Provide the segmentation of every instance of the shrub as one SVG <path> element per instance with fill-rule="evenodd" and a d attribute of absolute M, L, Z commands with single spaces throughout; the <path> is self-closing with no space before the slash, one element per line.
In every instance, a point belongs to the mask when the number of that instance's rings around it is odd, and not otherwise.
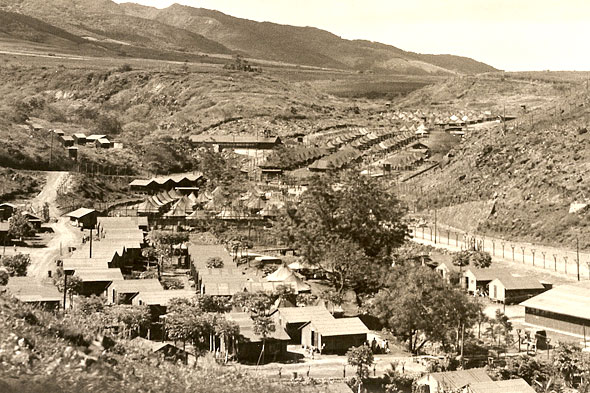
<path fill-rule="evenodd" d="M 207 268 L 223 268 L 224 266 L 223 260 L 221 258 L 217 257 L 211 257 L 207 259 L 206 264 Z"/>
<path fill-rule="evenodd" d="M 4 256 L 1 260 L 3 265 L 10 276 L 26 276 L 28 267 L 31 263 L 29 254 L 20 254 L 20 253 L 13 256 Z"/>

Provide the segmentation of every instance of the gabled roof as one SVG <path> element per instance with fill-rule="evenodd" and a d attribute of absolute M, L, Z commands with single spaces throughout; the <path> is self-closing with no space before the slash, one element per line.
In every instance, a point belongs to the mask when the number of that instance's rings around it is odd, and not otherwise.
<path fill-rule="evenodd" d="M 82 282 L 108 282 L 120 280 L 124 279 L 122 275 L 121 270 L 117 268 L 103 269 L 99 269 L 89 268 L 87 269 L 76 269 L 75 275 L 79 277 Z"/>
<path fill-rule="evenodd" d="M 365 334 L 369 332 L 369 330 L 363 322 L 358 318 L 334 318 L 330 319 L 314 319 L 309 322 L 315 328 L 317 332 L 323 336 L 337 336 L 361 334 Z"/>
<path fill-rule="evenodd" d="M 586 283 L 583 284 L 558 286 L 539 295 L 533 297 L 519 304 L 526 307 L 537 309 L 554 313 L 576 317 L 584 319 L 590 320 L 590 286 Z"/>
<path fill-rule="evenodd" d="M 196 269 L 206 269 L 206 263 L 209 258 L 214 257 L 220 257 L 224 264 L 224 268 L 238 267 L 237 266 L 233 259 L 223 245 L 199 245 L 190 243 L 188 247 L 189 253 L 193 261 L 193 263 Z"/>
<path fill-rule="evenodd" d="M 278 312 L 282 320 L 286 323 L 302 323 L 311 321 L 313 319 L 320 319 L 333 320 L 334 318 L 326 308 L 322 306 L 307 306 L 305 307 L 292 307 L 278 308 L 276 312 Z"/>
<path fill-rule="evenodd" d="M 535 393 L 535 391 L 526 381 L 521 378 L 510 380 L 496 381 L 478 382 L 470 384 L 467 389 L 468 393 Z"/>
<path fill-rule="evenodd" d="M 495 279 L 491 281 L 489 285 L 496 281 L 502 284 L 507 290 L 528 289 L 544 289 L 544 287 L 539 281 L 532 277 L 520 276 L 505 275 Z"/>
<path fill-rule="evenodd" d="M 239 327 L 240 335 L 247 339 L 251 342 L 258 342 L 262 341 L 262 337 L 258 335 L 254 332 L 254 323 L 249 314 L 242 312 L 231 312 L 225 315 L 227 320 L 235 322 Z M 290 336 L 282 329 L 278 323 L 275 323 L 276 327 L 274 332 L 270 333 L 267 339 L 271 339 L 283 341 L 290 341 Z"/>
<path fill-rule="evenodd" d="M 176 298 L 183 298 L 188 299 L 192 298 L 196 296 L 196 292 L 189 290 L 167 290 L 163 291 L 142 291 L 135 297 L 135 301 L 140 301 L 145 305 L 155 305 L 166 306 L 171 299 Z"/>
<path fill-rule="evenodd" d="M 428 374 L 428 378 L 432 378 L 445 386 L 445 389 L 460 389 L 470 384 L 482 382 L 491 382 L 492 380 L 483 368 L 453 371 L 432 373 Z"/>
<path fill-rule="evenodd" d="M 95 213 L 96 211 L 95 209 L 85 208 L 80 208 L 76 210 L 66 214 L 66 216 L 76 218 L 80 218 L 92 213 Z"/>
<path fill-rule="evenodd" d="M 467 267 L 464 274 L 470 273 L 473 274 L 477 281 L 490 281 L 496 278 L 503 276 L 508 275 L 504 269 L 484 268 Z"/>
<path fill-rule="evenodd" d="M 10 277 L 6 287 L 9 292 L 15 297 L 21 301 L 26 302 L 57 302 L 64 298 L 63 297 L 54 285 L 48 284 L 31 277 L 26 276 L 24 277 Z"/>
<path fill-rule="evenodd" d="M 109 285 L 109 289 L 115 289 L 119 294 L 128 293 L 138 293 L 142 291 L 151 292 L 156 292 L 164 290 L 158 279 L 128 279 L 130 280 L 114 281 Z"/>
<path fill-rule="evenodd" d="M 62 260 L 63 264 L 63 269 L 66 271 L 75 271 L 78 269 L 109 269 L 108 263 L 111 261 L 109 259 L 93 258 L 68 258 Z"/>

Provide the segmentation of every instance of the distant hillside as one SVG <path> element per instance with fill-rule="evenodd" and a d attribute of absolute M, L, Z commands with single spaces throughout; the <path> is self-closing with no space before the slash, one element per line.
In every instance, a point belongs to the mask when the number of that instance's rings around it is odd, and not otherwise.
<path fill-rule="evenodd" d="M 164 24 L 154 20 L 127 15 L 120 9 L 118 5 L 108 0 L 84 0 L 80 1 L 68 0 L 49 0 L 41 2 L 34 0 L 15 1 L 11 0 L 0 0 L 0 8 L 6 11 L 17 12 L 34 17 L 82 38 L 87 38 L 88 42 L 100 43 L 117 44 L 123 49 L 128 46 L 140 46 L 148 49 L 185 51 L 224 54 L 233 53 L 221 44 L 189 31 L 169 25 Z"/>
<path fill-rule="evenodd" d="M 468 59 L 455 56 L 446 56 L 442 58 L 432 55 L 422 55 L 406 52 L 392 46 L 358 40 L 352 41 L 343 39 L 329 32 L 311 27 L 297 27 L 265 22 L 257 22 L 229 16 L 217 11 L 189 7 L 176 4 L 155 13 L 146 11 L 136 5 L 121 4 L 126 13 L 144 16 L 148 15 L 162 22 L 187 29 L 219 42 L 232 49 L 248 54 L 252 57 L 324 67 L 348 68 L 358 70 L 383 70 L 404 73 L 447 73 L 451 71 L 462 73 L 476 73 L 496 71 L 493 67 Z"/>
<path fill-rule="evenodd" d="M 450 163 L 441 170 L 420 177 L 415 184 L 419 190 L 418 204 L 425 209 L 436 207 L 453 216 L 453 220 L 444 219 L 444 214 L 438 215 L 441 220 L 463 229 L 509 239 L 564 246 L 575 246 L 578 237 L 581 249 L 590 249 L 590 228 L 587 224 L 590 214 L 590 209 L 586 208 L 577 213 L 569 213 L 570 203 L 590 203 L 590 157 L 588 153 L 590 146 L 590 98 L 585 89 L 585 81 L 576 80 L 566 81 L 537 79 L 528 81 L 516 80 L 507 74 L 505 78 L 462 78 L 426 87 L 410 94 L 402 101 L 406 107 L 415 108 L 421 106 L 432 108 L 431 102 L 445 102 L 444 107 L 469 110 L 487 108 L 500 115 L 506 103 L 506 114 L 517 116 L 516 120 L 508 121 L 504 132 L 500 123 L 481 129 L 470 129 L 460 145 L 453 149 Z M 494 211 L 486 220 L 476 220 L 475 214 L 465 214 L 466 209 L 476 210 L 477 202 L 487 205 L 495 200 Z M 526 113 L 521 106 L 526 106 Z"/>
<path fill-rule="evenodd" d="M 425 55 L 404 51 L 392 46 L 361 40 L 346 40 L 326 31 L 311 27 L 297 27 L 265 22 L 256 22 L 227 15 L 217 11 L 178 5 L 174 5 L 162 10 L 129 3 L 119 5 L 109 0 L 0 0 L 0 9 L 32 16 L 76 36 L 86 38 L 94 42 L 120 45 L 124 53 L 124 46 L 136 46 L 159 50 L 228 55 L 239 53 L 249 58 L 336 69 L 419 75 L 445 75 L 457 73 L 479 73 L 497 71 L 492 67 L 468 58 L 449 55 Z"/>

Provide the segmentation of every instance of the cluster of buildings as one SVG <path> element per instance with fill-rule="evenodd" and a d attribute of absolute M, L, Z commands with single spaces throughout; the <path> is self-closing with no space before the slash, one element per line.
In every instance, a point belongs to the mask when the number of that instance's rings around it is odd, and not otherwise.
<path fill-rule="evenodd" d="M 492 301 L 508 304 L 519 304 L 524 307 L 525 315 L 525 324 L 537 332 L 543 331 L 544 337 L 554 337 L 558 340 L 563 341 L 575 342 L 583 347 L 587 347 L 587 338 L 590 334 L 590 284 L 583 282 L 574 284 L 554 286 L 526 275 L 514 275 L 509 273 L 504 269 L 490 268 L 480 269 L 466 266 L 460 275 L 460 286 L 470 294 L 489 297 Z M 452 274 L 457 274 L 460 269 L 449 261 L 443 261 L 435 269 L 444 279 L 449 280 Z"/>

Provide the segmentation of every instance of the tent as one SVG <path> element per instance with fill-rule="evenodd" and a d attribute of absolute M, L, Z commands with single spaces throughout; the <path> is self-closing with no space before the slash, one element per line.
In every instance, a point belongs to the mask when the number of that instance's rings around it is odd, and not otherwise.
<path fill-rule="evenodd" d="M 291 285 L 295 285 L 297 292 L 304 292 L 311 291 L 311 287 L 299 276 L 286 266 L 283 265 L 277 269 L 277 270 L 266 277 L 266 281 L 273 282 L 294 283 Z"/>

